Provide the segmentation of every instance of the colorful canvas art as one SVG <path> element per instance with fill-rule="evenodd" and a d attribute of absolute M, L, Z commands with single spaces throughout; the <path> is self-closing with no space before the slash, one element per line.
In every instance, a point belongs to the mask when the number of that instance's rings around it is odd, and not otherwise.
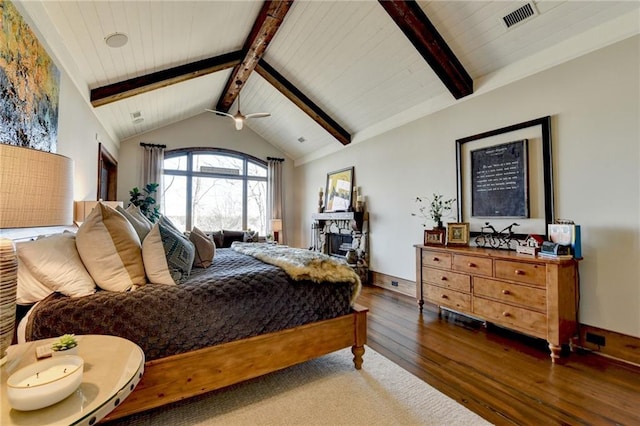
<path fill-rule="evenodd" d="M 56 152 L 58 121 L 58 108 L 60 73 L 52 60 L 13 4 L 7 0 L 0 0 L 0 62 L 0 143 L 33 148 L 50 152 Z"/>

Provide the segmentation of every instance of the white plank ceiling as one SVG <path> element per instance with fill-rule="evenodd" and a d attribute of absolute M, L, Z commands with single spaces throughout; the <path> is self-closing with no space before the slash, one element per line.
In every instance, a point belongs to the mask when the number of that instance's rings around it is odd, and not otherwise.
<path fill-rule="evenodd" d="M 264 56 L 265 60 L 350 133 L 356 142 L 371 134 L 402 124 L 404 112 L 418 110 L 434 99 L 445 99 L 443 107 L 457 102 L 377 1 L 312 1 L 296 0 Z M 260 1 L 46 1 L 27 1 L 21 5 L 79 86 L 91 89 L 241 49 L 262 6 Z M 509 30 L 502 25 L 500 18 L 525 3 L 511 1 L 417 1 L 474 81 L 481 79 L 562 43 L 629 14 L 637 17 L 640 3 L 635 1 L 540 1 L 534 3 L 539 15 Z M 230 74 L 229 69 L 95 108 L 96 115 L 113 137 L 119 141 L 203 113 L 205 108 L 215 108 Z M 241 92 L 242 113 L 271 112 L 270 118 L 248 120 L 246 125 L 298 162 L 341 148 L 341 144 L 258 74 L 253 73 Z M 130 42 L 119 49 L 106 46 L 104 37 L 115 32 L 127 33 Z M 231 120 L 206 113 L 223 125 L 234 126 Z M 131 114 L 139 111 L 145 120 L 134 124 Z"/>

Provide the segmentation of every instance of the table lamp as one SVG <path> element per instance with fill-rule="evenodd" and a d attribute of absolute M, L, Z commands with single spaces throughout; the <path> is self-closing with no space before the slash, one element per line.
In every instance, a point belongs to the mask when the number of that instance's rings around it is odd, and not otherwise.
<path fill-rule="evenodd" d="M 279 236 L 279 232 L 282 231 L 282 220 L 280 219 L 272 219 L 271 222 L 271 229 L 274 235 L 274 240 L 276 243 L 280 243 Z"/>

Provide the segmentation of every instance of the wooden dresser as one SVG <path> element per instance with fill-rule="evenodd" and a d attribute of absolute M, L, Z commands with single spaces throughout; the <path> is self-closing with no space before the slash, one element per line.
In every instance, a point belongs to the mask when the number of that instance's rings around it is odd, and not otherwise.
<path fill-rule="evenodd" d="M 445 308 L 536 337 L 548 340 L 553 363 L 560 355 L 561 345 L 568 344 L 577 331 L 578 262 L 572 259 L 560 260 L 526 256 L 510 251 L 469 247 L 445 247 L 416 245 L 416 294 L 421 311 L 425 300 L 441 308 Z"/>

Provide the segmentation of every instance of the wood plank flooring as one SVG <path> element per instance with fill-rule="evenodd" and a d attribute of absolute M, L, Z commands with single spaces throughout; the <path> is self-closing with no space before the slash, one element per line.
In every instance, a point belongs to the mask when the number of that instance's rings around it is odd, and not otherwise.
<path fill-rule="evenodd" d="M 479 322 L 454 314 L 445 315 L 441 318 L 434 312 L 425 309 L 421 315 L 414 299 L 391 291 L 366 285 L 356 303 L 369 308 L 367 345 L 494 424 L 549 425 L 613 424 L 640 425 L 640 368 L 582 351 L 571 353 L 562 359 L 564 364 L 552 364 L 545 341 L 530 338 L 495 327 L 486 328 Z M 366 352 L 362 368 L 366 369 Z"/>

